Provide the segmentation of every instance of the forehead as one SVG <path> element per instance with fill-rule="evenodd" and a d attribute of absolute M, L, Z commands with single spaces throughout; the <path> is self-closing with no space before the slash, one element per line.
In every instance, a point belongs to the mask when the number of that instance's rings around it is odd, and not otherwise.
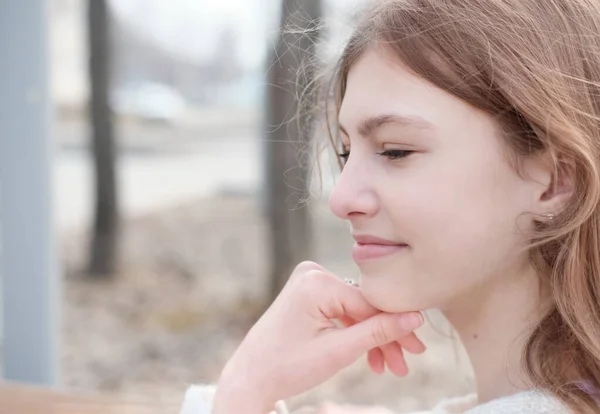
<path fill-rule="evenodd" d="M 371 47 L 363 55 L 351 68 L 348 75 L 347 86 L 340 110 L 339 118 L 342 125 L 348 126 L 355 125 L 367 117 L 376 117 L 382 114 L 392 113 L 423 118 L 436 125 L 448 129 L 464 127 L 465 122 L 471 123 L 477 118 L 481 118 L 483 113 L 465 102 L 410 72 L 399 60 L 394 58 L 391 53 L 382 48 Z"/>

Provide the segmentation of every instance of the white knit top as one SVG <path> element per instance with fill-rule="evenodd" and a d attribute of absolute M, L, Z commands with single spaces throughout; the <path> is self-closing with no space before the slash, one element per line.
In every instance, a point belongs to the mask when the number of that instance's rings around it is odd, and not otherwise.
<path fill-rule="evenodd" d="M 573 414 L 558 399 L 542 391 L 527 391 L 497 399 L 481 405 L 477 405 L 477 398 L 474 393 L 463 397 L 448 399 L 443 401 L 429 411 L 422 411 L 414 414 Z M 194 385 L 189 387 L 185 395 L 180 414 L 211 414 L 212 401 L 216 387 L 207 385 Z M 288 414 L 287 408 L 280 401 L 274 414 Z"/>

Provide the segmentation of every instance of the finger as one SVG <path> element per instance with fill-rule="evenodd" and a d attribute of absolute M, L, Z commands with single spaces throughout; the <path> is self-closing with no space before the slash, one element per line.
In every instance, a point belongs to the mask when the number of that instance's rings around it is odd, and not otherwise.
<path fill-rule="evenodd" d="M 416 335 L 413 331 L 411 333 L 404 337 L 398 340 L 398 342 L 403 349 L 410 353 L 415 354 L 419 354 L 423 353 L 426 349 L 426 347 L 420 339 Z M 358 322 L 351 318 L 347 316 L 342 316 L 344 317 L 338 318 L 344 327 L 349 327 L 354 325 Z"/>
<path fill-rule="evenodd" d="M 303 280 L 307 274 L 314 272 L 318 272 L 329 273 L 324 267 L 315 262 L 309 261 L 304 261 L 298 264 L 297 264 L 288 279 L 281 292 L 286 292 L 290 290 L 292 286 L 294 286 L 298 283 L 303 283 Z"/>
<path fill-rule="evenodd" d="M 327 271 L 324 267 L 317 263 L 312 261 L 304 261 L 297 264 L 292 273 L 292 275 L 305 273 L 312 270 L 320 270 Z"/>
<path fill-rule="evenodd" d="M 423 353 L 426 349 L 426 347 L 420 339 L 416 336 L 417 335 L 413 332 L 408 335 L 398 340 L 398 342 L 403 349 L 413 354 L 419 354 Z"/>
<path fill-rule="evenodd" d="M 423 353 L 426 349 L 426 347 L 420 339 L 416 335 L 413 331 L 411 333 L 404 337 L 398 340 L 398 342 L 403 349 L 410 353 L 415 354 L 419 354 Z M 355 325 L 358 322 L 349 317 L 345 316 L 338 319 L 344 327 L 347 327 Z M 372 369 L 375 373 L 380 374 L 380 372 L 371 365 L 371 361 L 369 359 L 369 363 Z M 371 351 L 375 350 L 369 350 L 369 356 L 371 356 Z M 377 357 L 373 355 L 374 360 L 375 362 Z M 381 372 L 386 368 L 382 366 Z"/>
<path fill-rule="evenodd" d="M 392 373 L 399 376 L 404 376 L 408 373 L 408 369 L 401 344 L 406 343 L 410 349 L 409 352 L 417 353 L 422 352 L 423 345 L 413 332 L 407 336 L 397 341 L 368 351 L 367 361 L 371 369 L 375 374 L 380 375 L 385 371 L 386 364 Z M 348 317 L 344 317 L 342 323 L 347 327 L 356 324 L 356 321 Z"/>
<path fill-rule="evenodd" d="M 385 361 L 384 356 L 380 348 L 375 348 L 368 351 L 368 355 L 367 357 L 368 363 L 371 369 L 375 374 L 380 375 L 384 373 L 385 367 Z"/>
<path fill-rule="evenodd" d="M 391 342 L 391 343 L 384 345 L 380 347 L 382 351 L 385 361 L 389 370 L 396 375 L 402 377 L 408 374 L 408 370 L 402 349 L 398 343 L 399 342 Z"/>
<path fill-rule="evenodd" d="M 380 348 L 375 348 L 368 351 L 367 358 L 368 364 L 373 372 L 377 375 L 383 374 L 385 370 L 385 361 L 384 356 Z M 340 322 L 346 327 L 353 326 L 358 322 L 347 316 L 340 318 Z"/>
<path fill-rule="evenodd" d="M 349 285 L 343 282 L 336 276 L 327 272 L 319 271 L 309 271 L 305 277 L 308 283 L 316 284 L 317 288 L 311 290 L 311 296 L 315 302 L 318 311 L 328 319 L 339 319 L 346 316 L 358 321 L 363 321 L 376 315 L 382 312 L 368 303 L 358 288 Z"/>
<path fill-rule="evenodd" d="M 348 328 L 329 331 L 320 346 L 331 347 L 336 350 L 335 357 L 339 365 L 344 366 L 349 365 L 369 350 L 397 340 L 407 335 L 415 329 L 422 325 L 423 321 L 422 315 L 418 312 L 411 312 L 400 314 L 392 314 L 382 313 L 354 325 Z"/>

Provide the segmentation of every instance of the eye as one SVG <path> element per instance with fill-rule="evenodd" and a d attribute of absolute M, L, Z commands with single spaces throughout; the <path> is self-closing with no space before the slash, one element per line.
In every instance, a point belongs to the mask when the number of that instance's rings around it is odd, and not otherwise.
<path fill-rule="evenodd" d="M 340 159 L 341 159 L 344 164 L 346 163 L 350 155 L 350 150 L 348 150 L 344 149 L 343 151 L 337 154 Z"/>
<path fill-rule="evenodd" d="M 377 155 L 393 160 L 398 159 L 405 158 L 414 152 L 415 151 L 390 149 L 377 154 Z"/>

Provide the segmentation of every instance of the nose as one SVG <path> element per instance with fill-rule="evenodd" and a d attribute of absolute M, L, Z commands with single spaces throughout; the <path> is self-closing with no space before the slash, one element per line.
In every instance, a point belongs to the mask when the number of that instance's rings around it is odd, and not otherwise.
<path fill-rule="evenodd" d="M 356 163 L 349 159 L 335 185 L 330 196 L 329 203 L 330 210 L 338 217 L 343 219 L 350 220 L 362 217 L 371 217 L 375 215 L 379 208 L 378 199 L 373 184 L 374 179 L 373 174 L 369 172 L 367 166 Z"/>

